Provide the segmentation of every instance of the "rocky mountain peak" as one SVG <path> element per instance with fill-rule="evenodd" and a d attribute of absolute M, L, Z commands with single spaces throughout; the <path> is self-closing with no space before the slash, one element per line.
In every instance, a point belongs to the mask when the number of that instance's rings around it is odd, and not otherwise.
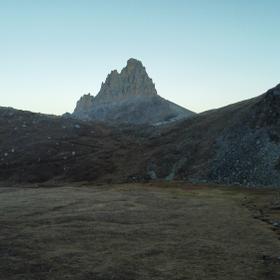
<path fill-rule="evenodd" d="M 194 113 L 168 101 L 160 97 L 157 93 L 154 83 L 147 73 L 146 70 L 141 61 L 130 57 L 126 65 L 119 74 L 118 70 L 113 70 L 107 77 L 104 83 L 102 83 L 99 93 L 94 97 L 90 95 L 83 96 L 78 102 L 73 115 L 82 119 L 95 119 L 107 121 L 112 121 L 136 123 L 159 123 L 167 121 L 192 116 Z"/>
<path fill-rule="evenodd" d="M 139 69 L 143 68 L 145 69 L 141 61 L 133 58 L 131 58 L 127 61 L 127 66 L 125 67 L 131 69 L 135 69 L 139 68 Z"/>
<path fill-rule="evenodd" d="M 132 58 L 127 61 L 126 68 L 125 66 L 119 74 L 116 70 L 112 71 L 107 77 L 105 83 L 103 83 L 99 92 L 96 97 L 95 102 L 98 103 L 105 103 L 119 101 L 117 102 L 125 101 L 136 98 L 142 98 L 156 96 L 157 94 L 154 83 L 147 73 L 146 70 L 141 61 Z"/>

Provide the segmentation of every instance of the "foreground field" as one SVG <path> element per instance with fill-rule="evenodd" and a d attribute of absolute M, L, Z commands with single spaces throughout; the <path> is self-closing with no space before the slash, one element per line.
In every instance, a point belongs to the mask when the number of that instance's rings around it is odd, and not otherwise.
<path fill-rule="evenodd" d="M 280 246 L 278 226 L 276 221 L 280 221 L 280 205 L 277 191 L 256 191 L 231 188 L 192 186 L 176 183 L 168 185 L 163 184 L 99 186 L 77 184 L 57 187 L 50 185 L 0 188 L 0 280 L 65 279 L 127 280 L 140 279 L 222 279 L 280 279 Z"/>

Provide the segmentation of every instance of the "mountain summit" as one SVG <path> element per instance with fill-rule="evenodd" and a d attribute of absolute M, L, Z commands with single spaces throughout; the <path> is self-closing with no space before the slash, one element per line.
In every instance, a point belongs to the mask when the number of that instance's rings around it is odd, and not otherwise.
<path fill-rule="evenodd" d="M 96 102 L 103 103 L 115 101 L 122 101 L 133 98 L 144 98 L 156 96 L 157 94 L 154 83 L 149 77 L 144 67 L 141 62 L 135 59 L 129 59 L 125 68 L 119 74 L 116 69 L 110 73 L 107 77 L 105 83 L 102 83 L 101 89 L 99 93 L 96 97 Z"/>
<path fill-rule="evenodd" d="M 78 102 L 73 114 L 77 118 L 81 119 L 96 120 L 127 123 L 146 123 L 153 124 L 176 120 L 188 117 L 194 114 L 194 113 L 169 101 L 164 99 L 158 95 L 154 84 L 152 80 L 148 75 L 141 61 L 132 58 L 127 61 L 126 67 L 122 69 L 119 74 L 117 70 L 113 70 L 107 77 L 105 83 L 102 83 L 99 93 L 94 97 L 89 94 L 82 96 Z"/>

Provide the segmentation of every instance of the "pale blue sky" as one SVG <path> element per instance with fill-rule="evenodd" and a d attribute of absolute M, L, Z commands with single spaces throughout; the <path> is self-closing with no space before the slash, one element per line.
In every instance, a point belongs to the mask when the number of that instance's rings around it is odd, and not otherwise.
<path fill-rule="evenodd" d="M 81 95 L 90 92 L 95 95 L 99 91 L 101 83 L 112 69 L 120 69 L 124 67 L 128 58 L 133 57 L 141 60 L 155 83 L 158 92 L 161 96 L 197 112 L 221 106 L 258 95 L 280 82 L 280 1 L 276 0 L 168 0 L 108 0 L 104 1 L 70 0 L 0 0 L 0 106 L 7 106 L 39 112 L 60 114 L 74 109 L 75 104 Z"/>

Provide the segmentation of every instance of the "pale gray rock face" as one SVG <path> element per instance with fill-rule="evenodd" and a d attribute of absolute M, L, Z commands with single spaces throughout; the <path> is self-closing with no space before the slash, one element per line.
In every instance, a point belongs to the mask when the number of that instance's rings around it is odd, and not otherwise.
<path fill-rule="evenodd" d="M 141 62 L 134 59 L 129 59 L 125 68 L 119 73 L 115 70 L 110 73 L 107 78 L 104 84 L 102 84 L 101 89 L 95 100 L 98 103 L 109 103 L 117 101 L 117 102 L 135 98 L 144 98 L 156 96 L 157 94 L 153 81 L 149 78 L 147 73 Z"/>
<path fill-rule="evenodd" d="M 87 116 L 91 110 L 92 110 L 94 97 L 90 95 L 90 93 L 86 95 L 84 95 L 82 96 L 77 103 L 76 106 L 74 113 L 74 115 L 78 117 L 84 119 L 82 118 L 87 118 Z"/>
<path fill-rule="evenodd" d="M 125 68 L 119 73 L 115 70 L 110 73 L 107 77 L 105 83 L 102 83 L 99 93 L 94 97 L 89 94 L 82 97 L 78 102 L 73 115 L 78 118 L 82 119 L 108 121 L 112 122 L 129 123 L 141 124 L 146 123 L 153 124 L 157 124 L 184 118 L 194 115 L 194 113 L 188 110 L 162 98 L 158 95 L 154 84 L 152 80 L 148 75 L 145 68 L 140 61 L 133 59 L 129 59 Z"/>

